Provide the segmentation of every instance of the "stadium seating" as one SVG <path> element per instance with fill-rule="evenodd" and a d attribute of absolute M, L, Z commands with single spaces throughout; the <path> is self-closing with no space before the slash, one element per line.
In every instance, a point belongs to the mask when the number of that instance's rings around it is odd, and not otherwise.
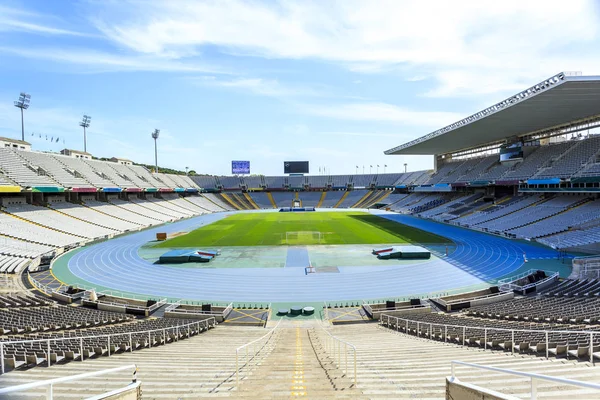
<path fill-rule="evenodd" d="M 241 181 L 239 177 L 233 176 L 230 177 L 224 176 L 216 178 L 218 179 L 218 184 L 221 186 L 225 189 L 240 189 L 241 187 Z"/>
<path fill-rule="evenodd" d="M 260 208 L 265 209 L 269 209 L 273 208 L 273 206 L 269 198 L 267 193 L 263 192 L 252 192 L 254 193 L 250 193 L 250 195 L 254 201 Z"/>
<path fill-rule="evenodd" d="M 589 245 L 591 244 L 600 243 L 600 226 L 597 226 L 589 228 L 583 229 L 578 229 L 542 238 L 538 238 L 536 241 L 554 248 L 565 249 Z"/>
<path fill-rule="evenodd" d="M 475 181 L 480 180 L 484 172 L 489 171 L 494 164 L 498 162 L 498 155 L 492 155 L 481 158 L 477 158 L 478 162 L 474 163 L 470 169 L 456 179 L 456 183 L 466 183 Z"/>
<path fill-rule="evenodd" d="M 128 188 L 141 188 L 136 183 L 121 171 L 121 173 L 118 172 L 116 168 L 118 168 L 116 164 L 112 163 L 93 160 L 82 160 L 81 162 L 84 166 L 81 172 L 90 176 L 89 181 L 96 180 L 93 175 L 99 175 L 102 179 L 102 187 L 118 187 L 127 189 Z M 73 159 L 65 162 L 72 164 L 74 167 L 77 166 L 77 159 Z M 84 167 L 88 165 L 91 171 Z"/>
<path fill-rule="evenodd" d="M 288 179 L 288 186 L 295 189 L 302 188 L 306 185 L 306 177 L 302 176 L 289 176 Z"/>
<path fill-rule="evenodd" d="M 18 155 L 17 152 L 9 149 L 0 148 L 0 167 L 8 178 L 15 182 L 19 185 L 26 188 L 35 187 L 54 187 L 59 186 L 57 182 L 52 179 L 34 166 L 29 163 Z"/>
<path fill-rule="evenodd" d="M 102 238 L 117 233 L 112 229 L 100 226 L 57 212 L 45 207 L 39 207 L 27 204 L 14 204 L 5 207 L 6 212 L 14 215 L 19 218 L 47 227 L 56 231 L 63 232 L 68 234 L 90 239 Z"/>
<path fill-rule="evenodd" d="M 315 207 L 317 206 L 322 194 L 322 192 L 303 192 L 299 193 L 299 198 L 302 202 L 302 206 L 305 207 Z"/>
<path fill-rule="evenodd" d="M 212 212 L 218 212 L 231 209 L 224 204 L 219 204 L 214 201 L 210 201 L 211 194 L 205 194 L 201 196 L 191 196 L 186 198 L 186 200 L 207 211 Z"/>
<path fill-rule="evenodd" d="M 517 229 L 509 230 L 508 232 L 520 238 L 536 238 L 562 232 L 582 224 L 600 220 L 600 202 L 596 200 L 587 202 L 577 207 L 570 208 L 563 212 Z"/>
<path fill-rule="evenodd" d="M 540 197 L 536 196 L 529 196 L 525 195 L 520 197 L 513 197 L 505 199 L 502 203 L 498 203 L 485 208 L 480 211 L 455 219 L 454 222 L 468 227 L 494 220 L 505 216 L 529 206 L 540 200 Z"/>
<path fill-rule="evenodd" d="M 537 203 L 534 207 L 530 207 L 516 211 L 502 218 L 486 222 L 480 223 L 476 226 L 489 231 L 500 232 L 506 232 L 544 219 L 555 215 L 571 207 L 584 200 L 578 196 L 558 196 L 547 200 L 543 200 Z"/>
<path fill-rule="evenodd" d="M 66 169 L 65 166 L 53 157 L 49 155 L 32 151 L 20 151 L 16 150 L 15 153 L 26 161 L 37 170 L 41 171 L 50 176 L 63 187 L 71 188 L 72 187 L 93 187 L 90 183 L 78 175 L 79 173 L 75 170 Z"/>
<path fill-rule="evenodd" d="M 515 167 L 502 176 L 502 179 L 511 180 L 522 180 L 531 178 L 538 170 L 538 169 L 560 157 L 560 155 L 568 151 L 577 142 L 561 142 L 563 143 L 552 144 L 545 146 L 541 146 L 538 148 L 531 154 L 525 157 L 522 162 L 518 163 Z"/>
<path fill-rule="evenodd" d="M 342 191 L 327 191 L 326 194 L 325 198 L 321 204 L 321 207 L 326 208 L 334 208 L 339 201 L 340 201 L 342 197 L 346 192 Z"/>
<path fill-rule="evenodd" d="M 337 208 L 349 208 L 356 204 L 356 203 L 366 195 L 367 195 L 368 191 L 363 189 L 359 189 L 355 190 L 349 191 L 347 195 L 344 199 L 338 206 Z"/>
<path fill-rule="evenodd" d="M 557 158 L 551 159 L 549 165 L 542 167 L 533 177 L 533 179 L 547 177 L 552 177 L 567 178 L 575 175 L 590 158 L 596 154 L 600 148 L 600 136 L 595 136 L 585 140 L 577 141 Z"/>
<path fill-rule="evenodd" d="M 268 188 L 275 189 L 283 189 L 285 185 L 284 177 L 280 176 L 265 176 L 264 178 L 265 184 Z"/>
<path fill-rule="evenodd" d="M 244 185 L 248 188 L 255 188 L 253 189 L 261 188 L 265 185 L 262 179 L 262 176 L 248 176 L 246 177 L 242 177 L 242 181 Z"/>
<path fill-rule="evenodd" d="M 373 183 L 374 185 L 375 181 L 376 175 L 369 174 L 367 175 L 355 175 L 351 177 L 352 181 L 352 184 L 354 188 L 363 188 L 368 187 Z"/>
<path fill-rule="evenodd" d="M 292 192 L 274 192 L 273 191 L 272 196 L 278 208 L 279 207 L 290 207 L 292 206 L 292 202 L 296 197 L 296 193 Z"/>
<path fill-rule="evenodd" d="M 312 188 L 327 188 L 330 183 L 330 177 L 328 176 L 318 175 L 320 176 L 308 176 L 307 179 L 308 185 Z"/>

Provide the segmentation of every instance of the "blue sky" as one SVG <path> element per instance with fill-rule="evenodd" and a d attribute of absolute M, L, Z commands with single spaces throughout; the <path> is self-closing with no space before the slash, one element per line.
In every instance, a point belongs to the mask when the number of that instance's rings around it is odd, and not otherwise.
<path fill-rule="evenodd" d="M 44 0 L 0 1 L 0 136 L 20 137 L 20 114 L 13 104 L 22 90 L 32 94 L 31 106 L 25 117 L 26 137 L 36 150 L 83 149 L 83 135 L 78 123 L 85 112 L 93 117 L 88 134 L 88 151 L 99 157 L 118 156 L 153 164 L 152 129 L 159 128 L 159 165 L 180 169 L 188 167 L 200 173 L 229 174 L 231 160 L 251 160 L 252 173 L 283 174 L 283 160 L 309 160 L 313 175 L 324 165 L 331 174 L 353 174 L 356 167 L 387 166 L 387 172 L 402 171 L 405 161 L 411 170 L 432 168 L 432 156 L 384 156 L 383 151 L 428 133 L 483 108 L 560 71 L 581 71 L 588 76 L 599 73 L 600 18 L 597 2 L 573 0 L 567 3 L 548 1 L 457 2 L 437 1 L 250 1 L 220 0 L 210 1 Z M 45 136 L 61 138 L 59 144 L 46 141 Z"/>

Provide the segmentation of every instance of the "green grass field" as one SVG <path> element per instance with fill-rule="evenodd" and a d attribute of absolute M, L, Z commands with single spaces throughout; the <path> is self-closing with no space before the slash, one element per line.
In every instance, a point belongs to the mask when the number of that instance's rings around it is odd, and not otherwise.
<path fill-rule="evenodd" d="M 385 244 L 420 243 L 433 244 L 448 243 L 447 239 L 436 235 L 363 212 L 310 212 L 308 213 L 251 213 L 235 214 L 181 236 L 170 239 L 155 246 L 163 248 L 225 246 L 286 245 L 342 244 Z M 315 234 L 312 232 L 320 232 L 320 236 Z"/>

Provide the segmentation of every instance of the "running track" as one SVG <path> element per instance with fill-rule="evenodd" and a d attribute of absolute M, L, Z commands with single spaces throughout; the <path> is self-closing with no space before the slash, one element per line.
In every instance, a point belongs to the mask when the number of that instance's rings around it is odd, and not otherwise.
<path fill-rule="evenodd" d="M 556 257 L 555 251 L 548 249 L 410 216 L 381 212 L 380 216 L 441 235 L 450 239 L 456 243 L 456 249 L 450 256 L 414 266 L 404 265 L 396 268 L 358 267 L 346 268 L 339 266 L 340 273 L 322 273 L 305 275 L 303 268 L 291 268 L 203 269 L 170 267 L 166 265 L 156 265 L 139 257 L 138 249 L 150 240 L 154 240 L 156 232 L 177 232 L 191 230 L 225 217 L 227 213 L 205 215 L 132 234 L 82 248 L 70 259 L 67 265 L 71 273 L 89 284 L 155 297 L 181 298 L 189 300 L 249 302 L 296 302 L 333 301 L 390 298 L 444 291 L 488 282 L 511 273 L 523 265 L 523 252 L 531 259 Z"/>

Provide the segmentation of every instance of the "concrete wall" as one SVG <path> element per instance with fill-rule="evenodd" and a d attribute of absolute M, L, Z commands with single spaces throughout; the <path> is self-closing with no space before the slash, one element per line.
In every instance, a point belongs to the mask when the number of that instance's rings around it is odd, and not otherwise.
<path fill-rule="evenodd" d="M 509 293 L 502 294 L 498 294 L 498 295 L 485 298 L 477 299 L 470 301 L 470 305 L 471 307 L 490 304 L 503 301 L 509 300 L 514 298 L 514 292 L 507 292 Z"/>
<path fill-rule="evenodd" d="M 414 314 L 427 313 L 431 313 L 431 309 L 431 306 L 421 307 L 411 308 L 396 310 L 384 310 L 373 312 L 373 320 L 379 320 L 382 314 L 399 317 L 399 318 L 403 318 L 410 319 L 410 315 Z"/>
<path fill-rule="evenodd" d="M 213 315 L 199 314 L 179 312 L 175 311 L 164 312 L 164 317 L 172 318 L 189 319 L 199 320 L 203 320 L 207 319 L 211 317 L 215 317 L 216 322 L 220 323 L 224 320 L 222 315 L 218 314 Z"/>
<path fill-rule="evenodd" d="M 453 379 L 449 377 L 446 380 L 446 400 L 520 400 L 520 398 L 490 390 L 466 383 L 461 382 L 456 378 Z"/>
<path fill-rule="evenodd" d="M 126 305 L 120 305 L 108 304 L 99 302 L 98 305 L 98 310 L 108 311 L 113 312 L 126 314 Z"/>

